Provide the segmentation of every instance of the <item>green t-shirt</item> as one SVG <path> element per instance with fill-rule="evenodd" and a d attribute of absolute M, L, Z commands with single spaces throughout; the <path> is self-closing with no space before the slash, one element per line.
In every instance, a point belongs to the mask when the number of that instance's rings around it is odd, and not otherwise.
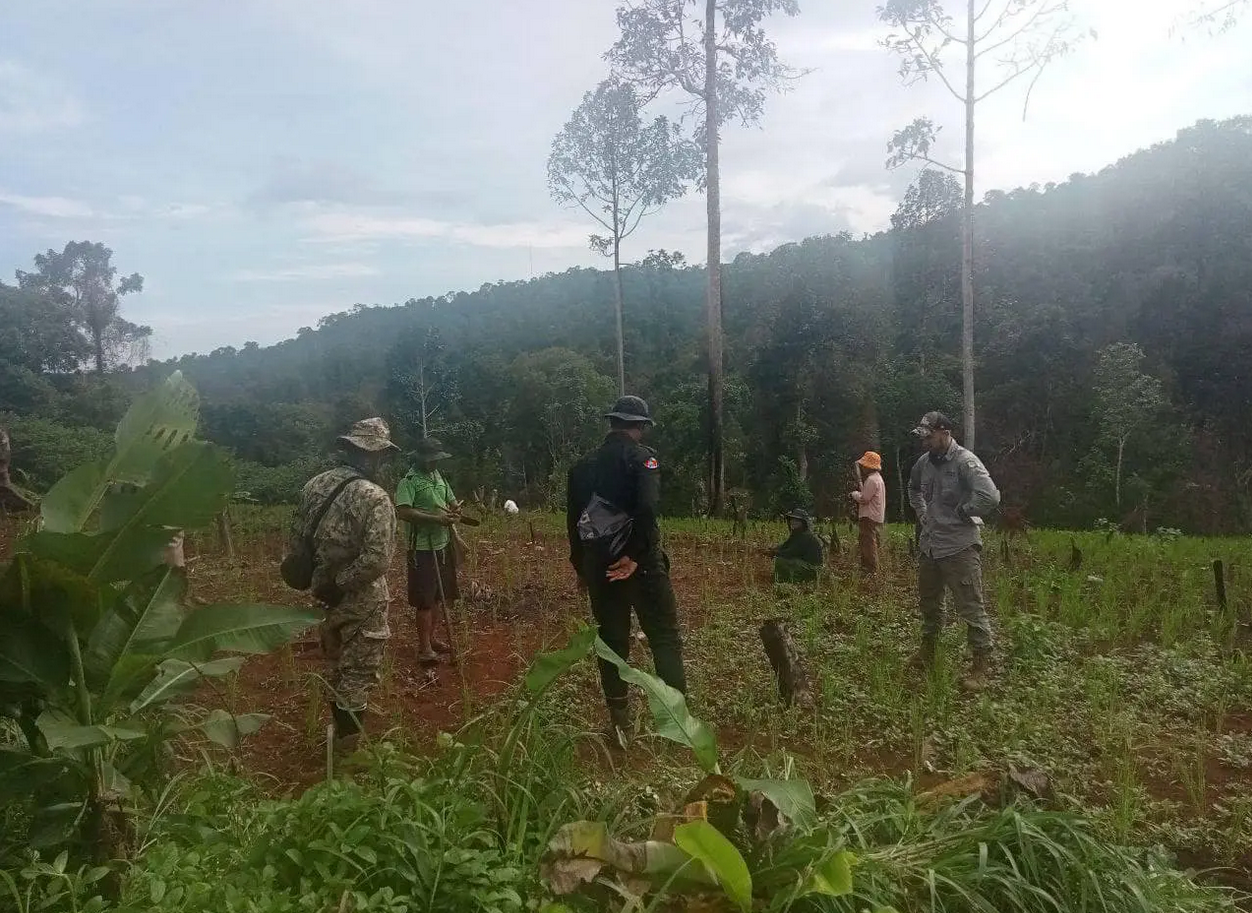
<path fill-rule="evenodd" d="M 455 499 L 453 491 L 448 483 L 437 470 L 429 473 L 419 469 L 411 469 L 398 484 L 395 501 L 397 507 L 408 507 L 427 512 L 435 512 L 447 508 Z M 450 527 L 432 522 L 406 523 L 408 530 L 408 546 L 410 550 L 425 551 L 435 551 L 445 548 L 451 540 Z"/>

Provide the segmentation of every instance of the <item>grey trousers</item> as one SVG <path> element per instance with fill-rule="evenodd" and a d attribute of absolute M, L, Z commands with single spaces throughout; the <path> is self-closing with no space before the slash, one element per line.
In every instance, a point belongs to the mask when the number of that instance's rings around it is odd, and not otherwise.
<path fill-rule="evenodd" d="M 923 639 L 938 638 L 942 624 L 943 598 L 945 588 L 952 592 L 957 615 L 967 624 L 967 641 L 973 653 L 987 653 L 992 649 L 993 637 L 983 598 L 981 559 L 981 547 L 974 545 L 948 557 L 936 559 L 919 554 L 918 565 L 918 587 Z"/>

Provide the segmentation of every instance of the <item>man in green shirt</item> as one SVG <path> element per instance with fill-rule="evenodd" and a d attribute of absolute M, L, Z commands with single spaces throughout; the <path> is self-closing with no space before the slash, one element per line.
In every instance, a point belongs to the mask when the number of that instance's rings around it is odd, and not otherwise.
<path fill-rule="evenodd" d="M 446 609 L 459 595 L 456 571 L 454 526 L 460 520 L 461 503 L 457 501 L 450 485 L 438 470 L 438 464 L 450 457 L 438 440 L 428 437 L 421 442 L 410 456 L 411 467 L 398 486 L 395 499 L 397 519 L 405 522 L 407 529 L 407 591 L 409 605 L 415 610 L 419 640 L 417 660 L 424 665 L 436 665 L 439 653 L 451 654 L 450 644 L 436 639 L 435 633 Z"/>

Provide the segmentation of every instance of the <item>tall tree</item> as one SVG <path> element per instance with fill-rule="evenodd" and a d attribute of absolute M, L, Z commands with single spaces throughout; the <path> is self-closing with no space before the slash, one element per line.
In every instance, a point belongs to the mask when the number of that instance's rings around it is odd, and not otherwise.
<path fill-rule="evenodd" d="M 973 340 L 974 318 L 974 265 L 975 113 L 978 103 L 1023 78 L 1030 77 L 1025 100 L 1047 64 L 1069 49 L 1071 26 L 1067 0 L 967 0 L 963 29 L 946 10 L 942 0 L 890 0 L 878 9 L 879 18 L 896 29 L 882 43 L 902 58 L 899 72 L 906 85 L 936 77 L 964 109 L 964 168 L 931 157 L 938 130 L 930 118 L 919 118 L 895 134 L 889 145 L 888 167 L 897 167 L 911 161 L 922 161 L 964 176 L 964 198 L 962 210 L 962 304 L 963 436 L 966 446 L 975 446 L 975 397 Z M 964 85 L 946 71 L 943 58 L 949 46 L 964 50 Z M 979 64 L 992 54 L 990 87 L 979 90 L 977 79 Z"/>
<path fill-rule="evenodd" d="M 1206 27 L 1212 32 L 1223 33 L 1233 28 L 1252 4 L 1252 0 L 1203 0 L 1192 6 L 1185 15 L 1186 24 L 1190 27 Z"/>
<path fill-rule="evenodd" d="M 106 369 L 118 363 L 139 359 L 146 355 L 146 344 L 152 328 L 133 324 L 120 315 L 120 296 L 143 290 L 143 277 L 136 273 L 116 281 L 117 269 L 111 263 L 112 250 L 100 242 L 68 242 L 61 253 L 51 249 L 34 257 L 36 270 L 32 272 L 16 271 L 20 288 L 43 292 L 70 310 L 71 318 L 90 340 L 92 360 L 97 374 L 103 375 Z"/>
<path fill-rule="evenodd" d="M 1125 448 L 1133 434 L 1149 430 L 1167 403 L 1160 379 L 1139 370 L 1145 355 L 1138 345 L 1124 342 L 1111 344 L 1100 351 L 1095 374 L 1095 391 L 1102 438 L 1115 447 L 1115 503 L 1121 507 L 1122 474 Z"/>
<path fill-rule="evenodd" d="M 699 147 L 681 135 L 679 126 L 661 115 L 645 126 L 641 116 L 641 102 L 633 85 L 610 77 L 587 95 L 554 141 L 548 163 L 549 190 L 556 202 L 581 208 L 608 233 L 589 236 L 592 249 L 613 259 L 618 381 L 619 394 L 625 393 L 621 243 L 635 231 L 642 219 L 670 200 L 682 196 L 700 171 Z"/>
<path fill-rule="evenodd" d="M 617 21 L 622 35 L 606 55 L 620 74 L 652 97 L 673 89 L 691 98 L 704 151 L 707 222 L 707 282 L 706 306 L 710 410 L 708 487 L 710 512 L 719 513 L 725 488 L 723 342 L 722 319 L 719 129 L 735 116 L 745 125 L 757 122 L 762 115 L 767 91 L 779 89 L 795 72 L 779 61 L 775 46 L 761 27 L 762 20 L 777 11 L 793 16 L 799 12 L 797 0 L 640 0 L 618 8 Z"/>

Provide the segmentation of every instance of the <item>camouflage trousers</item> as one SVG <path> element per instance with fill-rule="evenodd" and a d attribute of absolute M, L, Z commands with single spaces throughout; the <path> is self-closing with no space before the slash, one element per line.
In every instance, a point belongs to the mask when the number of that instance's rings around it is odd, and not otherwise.
<path fill-rule="evenodd" d="M 920 554 L 918 560 L 918 587 L 923 639 L 934 640 L 939 636 L 943 621 L 943 600 L 945 588 L 952 593 L 956 613 L 967 624 L 967 641 L 974 654 L 989 653 L 993 644 L 993 635 L 984 602 L 981 567 L 981 549 L 976 544 L 948 557 L 935 559 Z"/>
<path fill-rule="evenodd" d="M 380 595 L 372 587 L 366 593 L 350 594 L 340 605 L 328 610 L 320 630 L 322 649 L 328 663 L 327 678 L 334 702 L 341 709 L 354 712 L 365 711 L 370 692 L 381 677 L 380 672 L 390 631 L 388 621 L 389 601 L 385 587 Z"/>

